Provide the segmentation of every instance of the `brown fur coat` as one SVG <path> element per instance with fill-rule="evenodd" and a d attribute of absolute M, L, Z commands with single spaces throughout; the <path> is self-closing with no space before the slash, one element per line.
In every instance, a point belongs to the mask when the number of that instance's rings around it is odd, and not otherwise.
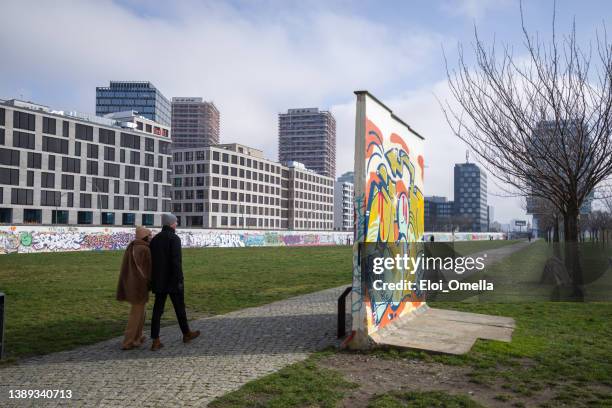
<path fill-rule="evenodd" d="M 140 239 L 136 239 L 129 244 L 124 254 L 119 279 L 117 291 L 117 300 L 122 301 L 126 301 L 132 304 L 142 304 L 148 301 L 149 284 L 151 273 L 151 255 L 148 242 Z"/>

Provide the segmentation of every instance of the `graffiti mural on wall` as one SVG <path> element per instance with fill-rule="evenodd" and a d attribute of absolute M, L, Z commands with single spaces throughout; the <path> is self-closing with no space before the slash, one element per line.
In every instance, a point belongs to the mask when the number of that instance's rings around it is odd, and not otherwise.
<path fill-rule="evenodd" d="M 424 232 L 424 197 L 423 193 L 424 173 L 423 139 L 394 115 L 389 109 L 368 93 L 357 91 L 357 112 L 355 146 L 355 234 L 352 308 L 353 324 L 356 334 L 355 342 L 360 343 L 372 333 L 422 305 L 417 296 L 409 290 L 372 290 L 371 280 L 375 278 L 361 269 L 360 250 L 364 248 L 359 243 L 393 243 L 385 247 L 386 256 L 391 257 L 407 255 L 418 258 L 422 249 L 413 243 L 422 241 Z M 419 277 L 419 271 L 392 269 L 385 271 L 385 281 L 413 281 Z"/>
<path fill-rule="evenodd" d="M 128 244 L 134 237 L 134 230 L 130 228 L 76 227 L 45 227 L 14 226 L 10 227 L 0 227 L 0 254 L 17 253 L 80 251 L 105 250 L 121 250 L 126 248 Z M 179 229 L 177 232 L 185 248 L 221 247 L 285 246 L 346 245 L 351 233 L 345 232 L 306 232 L 284 231 L 254 231 L 187 229 Z M 159 232 L 153 228 L 153 233 Z"/>

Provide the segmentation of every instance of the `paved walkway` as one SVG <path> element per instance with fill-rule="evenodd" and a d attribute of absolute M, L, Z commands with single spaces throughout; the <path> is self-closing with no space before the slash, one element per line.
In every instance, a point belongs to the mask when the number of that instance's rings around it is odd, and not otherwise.
<path fill-rule="evenodd" d="M 0 368 L 0 406 L 59 406 L 61 401 L 28 400 L 24 401 L 8 400 L 8 389 L 72 389 L 73 399 L 62 403 L 67 405 L 109 407 L 129 406 L 136 407 L 203 406 L 215 398 L 239 387 L 249 381 L 273 372 L 287 365 L 304 359 L 312 352 L 336 344 L 336 301 L 345 286 L 285 300 L 254 308 L 244 309 L 224 315 L 199 320 L 192 323 L 192 328 L 202 330 L 202 336 L 185 346 L 177 326 L 164 327 L 160 335 L 166 347 L 155 353 L 146 348 L 121 352 L 119 338 L 72 350 L 24 360 L 17 365 Z M 165 313 L 173 313 L 171 306 Z"/>

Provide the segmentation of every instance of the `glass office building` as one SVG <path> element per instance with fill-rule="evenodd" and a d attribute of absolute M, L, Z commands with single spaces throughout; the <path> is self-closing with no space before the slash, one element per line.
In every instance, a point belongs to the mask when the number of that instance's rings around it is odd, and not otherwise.
<path fill-rule="evenodd" d="M 96 115 L 100 116 L 104 116 L 110 113 L 126 111 L 135 111 L 142 116 L 164 125 L 170 126 L 171 120 L 171 105 L 169 101 L 152 83 L 144 81 L 111 81 L 109 87 L 96 87 Z"/>

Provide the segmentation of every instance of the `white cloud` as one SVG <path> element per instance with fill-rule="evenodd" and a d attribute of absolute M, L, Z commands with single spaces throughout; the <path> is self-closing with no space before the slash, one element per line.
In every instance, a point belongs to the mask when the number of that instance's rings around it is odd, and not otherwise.
<path fill-rule="evenodd" d="M 4 4 L 0 19 L 0 38 L 12 38 L 0 45 L 3 61 L 0 71 L 0 92 L 14 97 L 16 90 L 34 82 L 54 95 L 52 100 L 38 102 L 60 104 L 64 108 L 75 108 L 65 104 L 77 102 L 77 108 L 93 112 L 95 85 L 106 85 L 110 79 L 131 79 L 150 80 L 167 96 L 201 96 L 215 101 L 222 114 L 222 140 L 243 142 L 263 148 L 272 157 L 276 156 L 277 113 L 290 107 L 315 106 L 352 94 L 353 89 L 385 87 L 426 67 L 439 43 L 439 36 L 412 29 L 397 31 L 359 17 L 317 10 L 301 10 L 301 14 L 277 13 L 268 19 L 243 14 L 237 10 L 223 5 L 200 5 L 193 3 L 175 10 L 171 20 L 140 16 L 112 2 L 11 2 Z M 62 101 L 71 92 L 75 93 L 71 101 Z M 38 95 L 32 88 L 27 94 Z M 22 18 L 26 9 L 28 17 Z"/>
<path fill-rule="evenodd" d="M 223 142 L 238 142 L 264 149 L 268 157 L 275 159 L 277 150 L 277 113 L 293 107 L 314 106 L 331 109 L 337 120 L 338 173 L 352 169 L 354 134 L 354 89 L 368 89 L 381 97 L 403 118 L 428 139 L 426 193 L 452 196 L 452 164 L 464 160 L 465 148 L 451 135 L 432 92 L 446 93 L 443 81 L 430 87 L 419 82 L 419 74 L 440 69 L 440 43 L 448 40 L 436 32 L 423 30 L 412 24 L 398 27 L 348 14 L 312 6 L 284 12 L 277 2 L 267 3 L 273 12 L 248 13 L 219 3 L 179 3 L 172 11 L 139 15 L 133 12 L 142 5 L 137 2 L 130 10 L 111 1 L 3 2 L 0 17 L 0 45 L 0 97 L 24 97 L 59 108 L 94 112 L 95 86 L 106 85 L 109 80 L 150 80 L 167 96 L 201 96 L 216 103 L 221 112 L 221 138 Z M 464 2 L 460 8 L 470 11 L 475 2 Z M 416 90 L 409 85 L 418 83 Z"/>
<path fill-rule="evenodd" d="M 432 86 L 402 93 L 396 96 L 384 99 L 385 103 L 401 118 L 426 139 L 425 163 L 426 167 L 425 178 L 425 195 L 441 195 L 452 199 L 454 194 L 453 187 L 454 163 L 461 163 L 465 161 L 467 146 L 453 134 L 447 123 L 436 97 L 443 101 L 447 100 L 453 103 L 446 81 L 440 81 Z M 337 164 L 338 172 L 352 170 L 354 150 L 355 101 L 351 100 L 343 104 L 336 105 L 331 109 L 337 121 L 338 139 Z M 495 206 L 495 219 L 506 223 L 512 218 L 520 218 L 524 213 L 521 209 L 521 198 L 508 197 L 495 183 L 493 175 L 488 174 L 489 204 Z M 476 155 L 471 151 L 470 156 L 470 162 L 477 162 Z"/>

